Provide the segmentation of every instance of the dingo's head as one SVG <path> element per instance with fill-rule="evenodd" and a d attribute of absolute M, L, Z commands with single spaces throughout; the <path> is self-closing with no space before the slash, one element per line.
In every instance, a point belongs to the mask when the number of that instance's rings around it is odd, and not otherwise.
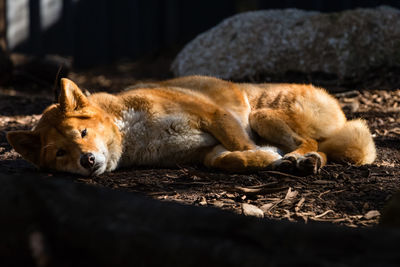
<path fill-rule="evenodd" d="M 110 171 L 116 168 L 121 152 L 121 136 L 111 116 L 103 110 L 92 104 L 88 100 L 75 83 L 67 79 L 62 79 L 61 84 L 61 90 L 59 98 L 59 103 L 49 106 L 44 112 L 37 126 L 31 131 L 16 131 L 8 132 L 7 137 L 9 142 L 17 152 L 21 154 L 23 158 L 40 168 L 44 168 L 59 171 L 63 171 L 87 175 L 97 175 L 106 171 Z"/>

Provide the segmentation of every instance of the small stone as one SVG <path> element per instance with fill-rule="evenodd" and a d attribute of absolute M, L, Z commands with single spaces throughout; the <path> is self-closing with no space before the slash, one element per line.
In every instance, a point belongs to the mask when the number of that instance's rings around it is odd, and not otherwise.
<path fill-rule="evenodd" d="M 380 212 L 376 210 L 371 210 L 367 212 L 364 216 L 364 218 L 368 220 L 371 219 L 375 218 L 380 216 Z"/>
<path fill-rule="evenodd" d="M 262 218 L 264 217 L 264 213 L 261 209 L 254 205 L 250 204 L 243 203 L 242 206 L 242 213 L 247 216 L 253 216 L 257 217 Z"/>

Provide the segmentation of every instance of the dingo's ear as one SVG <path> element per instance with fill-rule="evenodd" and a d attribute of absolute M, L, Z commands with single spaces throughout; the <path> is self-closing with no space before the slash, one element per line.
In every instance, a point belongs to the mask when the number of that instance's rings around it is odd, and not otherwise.
<path fill-rule="evenodd" d="M 40 156 L 41 144 L 40 135 L 32 131 L 11 131 L 7 133 L 7 140 L 12 146 L 25 160 L 29 161 L 39 167 L 40 160 Z"/>
<path fill-rule="evenodd" d="M 89 103 L 86 97 L 75 83 L 70 80 L 66 78 L 62 78 L 61 81 L 61 89 L 60 91 L 59 102 L 61 109 L 65 112 L 71 111 L 78 110 L 85 107 L 89 105 Z"/>

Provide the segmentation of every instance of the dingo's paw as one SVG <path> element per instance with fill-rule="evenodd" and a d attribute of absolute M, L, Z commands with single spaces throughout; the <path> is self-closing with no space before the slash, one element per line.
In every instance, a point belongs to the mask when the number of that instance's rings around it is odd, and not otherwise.
<path fill-rule="evenodd" d="M 272 166 L 273 170 L 281 171 L 287 173 L 291 173 L 295 174 L 299 173 L 302 175 L 317 174 L 322 166 L 322 159 L 320 155 L 316 152 L 311 152 L 302 156 L 295 153 L 291 153 L 287 154 L 282 158 L 274 162 Z"/>
<path fill-rule="evenodd" d="M 272 169 L 274 170 L 281 171 L 287 173 L 293 173 L 296 171 L 297 167 L 297 158 L 301 155 L 293 154 L 286 154 L 285 156 L 278 160 L 273 163 Z"/>
<path fill-rule="evenodd" d="M 302 156 L 297 159 L 297 169 L 302 173 L 306 175 L 311 174 L 318 174 L 322 165 L 322 159 L 320 155 L 316 152 L 311 152 Z"/>

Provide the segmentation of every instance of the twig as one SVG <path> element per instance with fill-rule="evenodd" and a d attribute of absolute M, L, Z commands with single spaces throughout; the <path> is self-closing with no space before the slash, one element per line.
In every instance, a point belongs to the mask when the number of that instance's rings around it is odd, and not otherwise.
<path fill-rule="evenodd" d="M 331 212 L 335 213 L 334 212 L 333 210 L 328 210 L 326 211 L 321 214 L 315 216 L 314 218 L 320 218 L 326 215 Z"/>
<path fill-rule="evenodd" d="M 277 171 L 262 171 L 270 174 L 274 174 L 284 176 L 292 179 L 296 179 L 296 181 L 298 181 L 304 185 L 307 185 L 308 183 L 304 181 L 303 182 L 304 178 L 302 177 L 293 175 Z"/>
<path fill-rule="evenodd" d="M 322 200 L 322 198 L 321 197 L 326 194 L 330 192 L 332 190 L 328 190 L 324 192 L 323 192 L 318 195 L 318 198 Z"/>
<path fill-rule="evenodd" d="M 235 186 L 233 189 L 236 191 L 238 191 L 247 195 L 267 194 L 275 193 L 278 192 L 283 191 L 287 189 L 287 187 L 268 188 L 262 187 L 264 188 L 248 188 L 239 186 Z"/>
<path fill-rule="evenodd" d="M 360 93 L 360 92 L 356 90 L 351 90 L 353 91 L 349 91 L 340 93 L 333 94 L 337 97 L 355 97 L 361 94 Z"/>
<path fill-rule="evenodd" d="M 326 194 L 330 193 L 333 194 L 340 193 L 346 190 L 344 189 L 340 190 L 331 192 L 331 190 L 328 190 L 319 194 L 318 198 L 322 200 L 322 199 L 321 197 Z"/>
<path fill-rule="evenodd" d="M 170 183 L 173 185 L 209 185 L 215 183 L 213 182 L 202 182 L 193 181 L 189 182 L 176 182 Z"/>
<path fill-rule="evenodd" d="M 272 182 L 270 183 L 262 184 L 260 185 L 248 186 L 245 188 L 256 189 L 269 188 L 273 188 L 271 187 L 276 186 L 280 184 L 277 182 Z"/>

